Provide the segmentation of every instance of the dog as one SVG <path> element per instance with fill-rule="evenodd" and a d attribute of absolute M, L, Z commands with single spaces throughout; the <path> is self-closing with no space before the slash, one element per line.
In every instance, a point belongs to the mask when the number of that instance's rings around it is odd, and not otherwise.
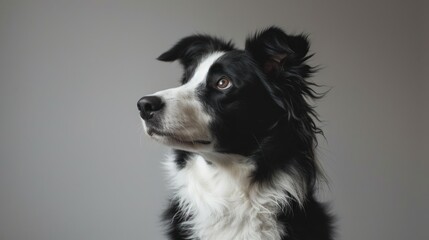
<path fill-rule="evenodd" d="M 166 62 L 179 61 L 184 69 L 180 86 L 142 97 L 137 103 L 145 132 L 153 139 L 173 149 L 165 164 L 173 193 L 163 217 L 169 239 L 232 240 L 329 240 L 333 238 L 332 218 L 324 205 L 315 198 L 318 182 L 322 175 L 315 156 L 318 134 L 323 134 L 317 124 L 319 120 L 311 102 L 323 96 L 314 89 L 317 85 L 307 80 L 316 70 L 305 62 L 310 58 L 308 36 L 303 34 L 290 35 L 275 25 L 257 32 L 246 39 L 244 50 L 237 49 L 231 41 L 204 34 L 197 34 L 185 37 L 156 59 Z"/>

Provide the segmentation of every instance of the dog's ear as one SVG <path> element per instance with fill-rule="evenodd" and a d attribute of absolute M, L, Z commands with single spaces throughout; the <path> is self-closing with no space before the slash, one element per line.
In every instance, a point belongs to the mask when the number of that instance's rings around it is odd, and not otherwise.
<path fill-rule="evenodd" d="M 317 99 L 323 96 L 312 89 L 312 87 L 317 85 L 306 80 L 315 70 L 305 62 L 313 55 L 308 55 L 309 49 L 309 42 L 306 35 L 289 35 L 277 27 L 270 27 L 247 38 L 246 42 L 245 49 L 254 59 L 267 76 L 267 81 L 263 81 L 264 85 L 268 90 L 276 103 L 287 113 L 288 119 L 302 119 L 311 115 L 315 115 L 311 107 L 306 101 L 306 99 Z"/>
<path fill-rule="evenodd" d="M 311 72 L 311 68 L 303 63 L 312 56 L 307 56 L 309 49 L 309 43 L 306 35 L 289 35 L 277 27 L 270 27 L 249 37 L 246 39 L 245 50 L 249 52 L 258 63 L 267 75 L 275 74 L 280 71 L 289 71 L 299 75 L 305 79 Z"/>
<path fill-rule="evenodd" d="M 161 61 L 171 62 L 177 60 L 186 68 L 194 61 L 198 61 L 201 56 L 207 53 L 217 51 L 229 51 L 235 49 L 231 41 L 227 42 L 221 39 L 206 35 L 198 34 L 183 38 L 178 42 L 171 48 L 159 56 L 157 59 Z"/>

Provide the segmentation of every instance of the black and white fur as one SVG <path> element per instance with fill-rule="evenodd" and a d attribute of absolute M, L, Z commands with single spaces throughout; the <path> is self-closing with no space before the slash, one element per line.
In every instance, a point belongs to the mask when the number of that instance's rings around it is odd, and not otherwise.
<path fill-rule="evenodd" d="M 321 97 L 311 88 L 315 85 L 307 81 L 314 69 L 305 63 L 309 56 L 309 43 L 305 35 L 289 35 L 276 27 L 270 27 L 248 38 L 244 50 L 236 49 L 232 43 L 207 35 L 194 35 L 186 37 L 160 56 L 157 60 L 170 62 L 178 59 L 184 68 L 181 86 L 158 92 L 140 99 L 138 104 L 145 131 L 151 138 L 172 147 L 173 151 L 165 163 L 168 173 L 168 177 L 173 193 L 169 206 L 164 215 L 165 222 L 170 239 L 233 240 L 325 240 L 332 239 L 331 220 L 324 207 L 314 198 L 319 171 L 315 157 L 316 135 L 321 132 L 315 123 L 317 117 L 308 101 Z"/>

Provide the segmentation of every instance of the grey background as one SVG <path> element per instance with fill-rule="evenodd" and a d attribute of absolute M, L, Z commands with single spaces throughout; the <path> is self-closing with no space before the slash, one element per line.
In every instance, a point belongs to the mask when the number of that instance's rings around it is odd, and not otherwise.
<path fill-rule="evenodd" d="M 166 150 L 143 135 L 135 102 L 145 94 L 178 85 L 180 70 L 179 65 L 159 63 L 154 59 L 181 37 L 196 32 L 206 32 L 232 39 L 241 47 L 247 34 L 272 24 L 280 26 L 293 33 L 308 32 L 312 41 L 312 51 L 317 53 L 311 63 L 325 67 L 313 78 L 316 82 L 333 88 L 326 98 L 317 103 L 327 141 L 321 140 L 319 155 L 331 183 L 321 191 L 321 198 L 331 202 L 332 211 L 337 215 L 338 239 L 394 239 L 428 239 L 428 170 L 429 76 L 429 1 L 223 1 L 19 1 L 0 1 L 0 240 L 139 239 L 163 239 L 158 216 L 165 205 L 168 194 L 160 162 Z"/>

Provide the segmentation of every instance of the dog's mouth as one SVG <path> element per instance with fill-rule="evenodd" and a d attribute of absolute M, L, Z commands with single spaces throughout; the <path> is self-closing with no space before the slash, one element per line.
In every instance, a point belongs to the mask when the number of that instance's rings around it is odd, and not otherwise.
<path fill-rule="evenodd" d="M 207 145 L 211 144 L 211 141 L 209 140 L 194 139 L 190 139 L 179 136 L 178 135 L 166 132 L 163 132 L 153 128 L 149 128 L 147 132 L 149 136 L 154 137 L 159 136 L 157 137 L 167 138 L 168 142 L 171 143 L 175 143 L 189 145 Z"/>

